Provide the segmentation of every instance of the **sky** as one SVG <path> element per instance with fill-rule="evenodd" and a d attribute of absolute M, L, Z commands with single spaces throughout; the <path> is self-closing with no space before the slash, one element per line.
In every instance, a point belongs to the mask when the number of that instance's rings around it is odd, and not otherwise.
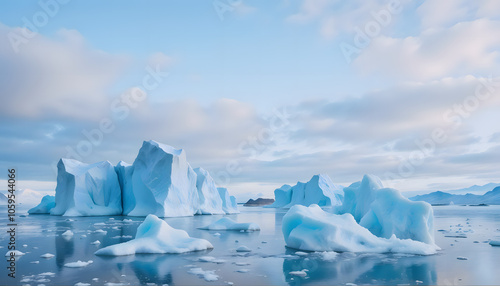
<path fill-rule="evenodd" d="M 17 168 L 20 187 L 43 191 L 53 191 L 57 177 L 56 164 L 60 157 L 68 157 L 91 163 L 107 160 L 115 164 L 122 160 L 132 164 L 144 140 L 154 140 L 185 150 L 191 166 L 207 168 L 219 185 L 227 187 L 240 201 L 259 196 L 272 197 L 275 187 L 308 180 L 315 174 L 328 174 L 336 184 L 349 185 L 369 173 L 380 177 L 386 185 L 408 193 L 455 189 L 500 181 L 500 0 L 389 1 L 287 0 L 117 1 L 42 0 L 38 1 L 2 1 L 0 12 L 0 164 L 4 169 Z"/>

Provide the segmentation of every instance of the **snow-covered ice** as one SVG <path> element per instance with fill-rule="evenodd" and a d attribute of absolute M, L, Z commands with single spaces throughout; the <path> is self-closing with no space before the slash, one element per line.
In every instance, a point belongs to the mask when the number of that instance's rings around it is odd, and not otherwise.
<path fill-rule="evenodd" d="M 40 203 L 36 206 L 28 210 L 29 215 L 30 214 L 49 214 L 51 210 L 55 207 L 55 196 L 47 195 L 45 195 L 42 199 Z"/>
<path fill-rule="evenodd" d="M 297 205 L 291 208 L 283 218 L 282 229 L 286 244 L 289 247 L 301 250 L 308 251 L 367 252 L 396 252 L 426 255 L 435 254 L 438 248 L 434 245 L 408 239 L 399 239 L 393 235 L 389 239 L 378 237 L 373 234 L 367 229 L 358 224 L 351 214 L 338 215 L 325 212 L 317 205 L 312 205 L 308 207 Z"/>
<path fill-rule="evenodd" d="M 342 191 L 343 187 L 334 184 L 328 175 L 321 174 L 319 175 L 315 175 L 306 183 L 298 182 L 295 186 L 291 187 L 289 185 L 285 185 L 280 188 L 275 190 L 275 202 L 267 207 L 274 208 L 289 208 L 295 205 L 301 205 L 308 206 L 312 204 L 316 204 L 320 206 L 336 206 L 341 204 L 343 195 Z"/>
<path fill-rule="evenodd" d="M 191 238 L 185 230 L 175 229 L 170 226 L 163 220 L 154 215 L 148 215 L 142 224 L 138 227 L 135 239 L 122 243 L 109 246 L 101 249 L 95 252 L 96 255 L 108 255 L 112 256 L 129 255 L 140 253 L 181 253 L 209 249 L 213 248 L 212 244 L 205 239 Z"/>
<path fill-rule="evenodd" d="M 49 211 L 53 215 L 76 216 L 120 215 L 122 212 L 122 206 L 121 191 L 116 173 L 113 167 L 109 161 L 105 161 L 89 165 L 72 159 L 61 159 L 57 165 L 58 169 L 57 182 L 55 200 L 56 206 Z"/>
<path fill-rule="evenodd" d="M 201 168 L 194 169 L 197 176 L 196 187 L 198 191 L 199 202 L 197 214 L 225 214 L 225 211 L 223 209 L 223 204 L 221 196 L 220 196 L 214 181 L 209 172 Z"/>
<path fill-rule="evenodd" d="M 403 197 L 399 191 L 389 188 L 384 188 L 381 181 L 378 177 L 371 175 L 365 175 L 361 181 L 352 184 L 348 187 L 344 188 L 344 203 L 338 208 L 340 213 L 350 213 L 360 225 L 368 229 L 376 236 L 386 238 L 390 238 L 394 235 L 400 239 L 410 239 L 423 242 L 429 244 L 434 244 L 433 215 L 433 210 L 430 204 L 423 202 L 415 202 Z"/>
<path fill-rule="evenodd" d="M 231 219 L 227 217 L 224 217 L 214 222 L 209 225 L 202 227 L 199 229 L 211 230 L 215 230 L 219 231 L 223 230 L 244 231 L 259 231 L 260 229 L 259 225 L 255 223 L 238 223 Z"/>
<path fill-rule="evenodd" d="M 226 213 L 227 214 L 234 214 L 239 213 L 237 206 L 236 199 L 234 196 L 230 196 L 228 191 L 227 188 L 219 187 L 217 189 L 219 193 L 220 197 L 222 201 L 222 205 L 223 209 Z"/>

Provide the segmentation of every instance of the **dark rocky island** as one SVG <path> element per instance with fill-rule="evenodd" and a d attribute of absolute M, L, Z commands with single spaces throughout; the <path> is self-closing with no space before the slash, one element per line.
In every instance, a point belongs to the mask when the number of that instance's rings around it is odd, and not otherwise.
<path fill-rule="evenodd" d="M 244 205 L 245 206 L 249 206 L 253 207 L 260 206 L 269 205 L 273 203 L 274 203 L 275 200 L 273 199 L 259 198 L 255 200 L 251 199 L 247 201 Z"/>

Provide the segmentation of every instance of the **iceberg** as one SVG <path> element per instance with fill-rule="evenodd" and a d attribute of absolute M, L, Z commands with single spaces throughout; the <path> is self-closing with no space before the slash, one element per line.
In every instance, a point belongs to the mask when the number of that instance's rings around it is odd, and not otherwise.
<path fill-rule="evenodd" d="M 50 210 L 52 215 L 79 216 L 121 215 L 122 211 L 122 206 L 121 191 L 117 176 L 114 168 L 109 161 L 105 161 L 89 165 L 72 159 L 61 159 L 58 163 L 58 170 L 55 200 L 56 206 Z"/>
<path fill-rule="evenodd" d="M 45 195 L 42 199 L 40 203 L 36 206 L 28 210 L 29 215 L 30 214 L 49 214 L 51 210 L 51 209 L 55 207 L 55 196 Z"/>
<path fill-rule="evenodd" d="M 191 216 L 197 213 L 199 204 L 199 200 L 198 191 L 196 186 L 197 180 L 197 175 L 187 161 L 185 152 L 181 149 L 177 149 L 151 140 L 144 142 L 127 176 L 124 176 L 124 181 L 129 181 L 131 185 L 131 191 L 124 191 L 124 210 L 128 210 L 123 215 L 134 216 L 145 216 L 152 214 L 161 217 Z"/>
<path fill-rule="evenodd" d="M 198 193 L 199 201 L 199 205 L 198 209 L 197 214 L 223 214 L 227 213 L 223 209 L 223 202 L 218 190 L 213 179 L 207 171 L 201 168 L 194 169 L 197 176 L 196 186 Z"/>
<path fill-rule="evenodd" d="M 343 187 L 334 184 L 328 175 L 321 174 L 319 175 L 315 175 L 306 183 L 298 182 L 295 186 L 291 187 L 289 185 L 285 185 L 280 188 L 275 190 L 275 201 L 273 204 L 265 207 L 280 208 L 289 208 L 295 205 L 301 205 L 308 206 L 314 204 L 324 207 L 335 206 L 342 204 L 342 198 L 343 196 L 342 191 Z"/>
<path fill-rule="evenodd" d="M 430 255 L 436 253 L 438 247 L 434 245 L 408 239 L 400 239 L 393 235 L 389 239 L 376 236 L 367 229 L 358 224 L 352 215 L 348 213 L 340 215 L 325 212 L 317 205 L 312 205 L 308 207 L 300 205 L 296 205 L 291 208 L 283 218 L 282 229 L 284 237 L 287 247 L 305 251 L 324 251 L 347 252 L 405 253 L 423 255 Z"/>
<path fill-rule="evenodd" d="M 352 184 L 348 187 L 344 188 L 344 200 L 343 205 L 338 207 L 338 214 L 350 213 L 359 224 L 367 229 L 376 236 L 389 239 L 394 235 L 400 239 L 410 239 L 434 245 L 433 217 L 433 211 L 431 206 L 425 202 L 415 202 L 403 197 L 399 191 L 389 188 L 384 188 L 382 182 L 378 177 L 371 175 L 365 175 L 361 181 Z"/>
<path fill-rule="evenodd" d="M 135 205 L 135 199 L 133 195 L 132 186 L 132 179 L 131 181 L 132 173 L 132 169 L 133 171 L 132 165 L 127 163 L 121 160 L 115 167 L 115 171 L 117 174 L 118 180 L 122 193 L 122 200 L 123 214 L 127 214 L 130 213 Z"/>
<path fill-rule="evenodd" d="M 279 188 L 274 191 L 275 199 L 274 203 L 264 207 L 275 208 L 282 208 L 289 204 L 291 201 L 292 191 L 292 187 L 289 185 L 285 184 Z"/>
<path fill-rule="evenodd" d="M 223 211 L 227 214 L 234 214 L 239 213 L 237 206 L 236 199 L 234 196 L 230 196 L 228 192 L 227 188 L 218 187 L 217 189 L 222 200 L 222 207 Z"/>
<path fill-rule="evenodd" d="M 212 244 L 205 239 L 191 238 L 186 231 L 172 228 L 163 220 L 154 215 L 150 214 L 138 228 L 136 234 L 135 239 L 126 242 L 105 247 L 95 252 L 96 255 L 118 256 L 127 255 L 132 255 L 137 253 L 150 254 L 183 253 L 187 252 L 204 250 L 213 248 Z"/>
<path fill-rule="evenodd" d="M 225 230 L 246 231 L 259 231 L 260 229 L 259 225 L 255 223 L 238 223 L 231 219 L 226 217 L 224 217 L 207 226 L 199 228 L 201 229 L 208 230 Z"/>

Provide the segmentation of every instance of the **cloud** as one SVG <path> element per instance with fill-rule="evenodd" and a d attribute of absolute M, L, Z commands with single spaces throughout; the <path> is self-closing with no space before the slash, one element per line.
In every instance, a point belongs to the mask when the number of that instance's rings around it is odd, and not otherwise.
<path fill-rule="evenodd" d="M 128 60 L 123 56 L 113 55 L 88 47 L 83 38 L 77 31 L 64 29 L 59 31 L 55 38 L 48 38 L 38 34 L 19 47 L 19 53 L 15 52 L 9 40 L 9 35 L 22 33 L 23 28 L 11 28 L 0 24 L 0 75 L 0 92 L 2 96 L 2 103 L 0 107 L 0 113 L 11 118 L 28 117 L 35 118 L 74 117 L 89 119 L 98 117 L 109 106 L 107 92 L 120 75 Z"/>
<path fill-rule="evenodd" d="M 302 24 L 317 23 L 319 30 L 321 36 L 326 39 L 332 39 L 343 32 L 352 33 L 356 27 L 363 26 L 369 21 L 373 20 L 373 15 L 381 10 L 386 9 L 390 2 L 380 0 L 367 2 L 360 0 L 350 1 L 328 0 L 302 0 L 299 11 L 285 18 L 287 22 L 295 24 Z"/>
<path fill-rule="evenodd" d="M 500 43 L 500 38 L 492 37 L 500 28 L 500 22 L 483 19 L 458 23 L 449 28 L 441 28 L 429 29 L 414 37 L 396 38 L 385 36 L 376 37 L 371 42 L 354 61 L 355 65 L 361 72 L 383 74 L 398 79 L 416 81 L 438 79 L 451 76 L 461 76 L 469 74 L 498 74 L 498 67 Z"/>

